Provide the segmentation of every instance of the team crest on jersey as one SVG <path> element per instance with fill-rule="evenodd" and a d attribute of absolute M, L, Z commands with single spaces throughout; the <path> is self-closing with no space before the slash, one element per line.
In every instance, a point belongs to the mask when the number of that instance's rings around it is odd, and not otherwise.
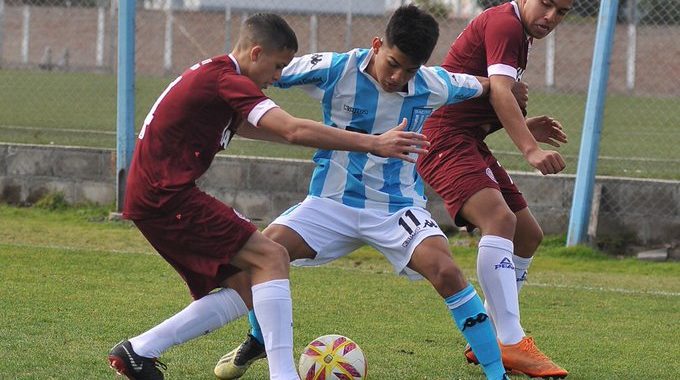
<path fill-rule="evenodd" d="M 413 108 L 410 120 L 410 125 L 409 130 L 414 131 L 420 131 L 425 121 L 429 115 L 433 112 L 433 108 L 429 107 L 416 107 Z"/>
<path fill-rule="evenodd" d="M 495 177 L 492 170 L 490 170 L 492 169 L 487 167 L 485 171 L 487 176 L 496 183 L 498 183 L 498 182 Z"/>

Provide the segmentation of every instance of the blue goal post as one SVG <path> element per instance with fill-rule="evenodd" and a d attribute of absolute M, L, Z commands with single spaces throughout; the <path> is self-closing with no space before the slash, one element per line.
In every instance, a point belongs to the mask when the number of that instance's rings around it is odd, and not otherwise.
<path fill-rule="evenodd" d="M 601 135 L 603 113 L 606 97 L 610 63 L 618 6 L 618 0 L 601 0 L 594 48 L 590 79 L 580 148 L 567 238 L 567 246 L 572 246 L 584 243 L 589 222 L 598 155 Z"/>

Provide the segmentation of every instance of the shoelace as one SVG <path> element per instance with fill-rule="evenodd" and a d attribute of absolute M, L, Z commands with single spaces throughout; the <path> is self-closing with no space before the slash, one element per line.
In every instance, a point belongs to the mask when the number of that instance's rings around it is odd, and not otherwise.
<path fill-rule="evenodd" d="M 522 350 L 526 351 L 532 355 L 548 361 L 550 360 L 547 356 L 538 349 L 534 342 L 533 338 L 530 337 L 522 341 Z"/>
<path fill-rule="evenodd" d="M 153 359 L 154 365 L 156 367 L 160 367 L 163 371 L 167 370 L 167 365 L 162 362 L 156 358 Z"/>

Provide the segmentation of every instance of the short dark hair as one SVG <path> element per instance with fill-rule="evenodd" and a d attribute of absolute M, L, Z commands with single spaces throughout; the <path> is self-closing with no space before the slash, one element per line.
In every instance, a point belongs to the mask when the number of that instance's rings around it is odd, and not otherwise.
<path fill-rule="evenodd" d="M 438 23 L 431 14 L 411 4 L 399 7 L 393 14 L 390 19 L 386 28 L 386 41 L 389 46 L 395 46 L 416 63 L 425 63 L 430 57 L 438 40 L 439 34 L 439 28 Z"/>
<path fill-rule="evenodd" d="M 270 13 L 256 13 L 246 19 L 241 29 L 240 38 L 239 43 L 244 43 L 243 37 L 248 38 L 250 43 L 260 45 L 265 49 L 271 51 L 276 51 L 289 50 L 295 52 L 298 50 L 298 44 L 295 32 L 283 18 L 278 15 Z"/>

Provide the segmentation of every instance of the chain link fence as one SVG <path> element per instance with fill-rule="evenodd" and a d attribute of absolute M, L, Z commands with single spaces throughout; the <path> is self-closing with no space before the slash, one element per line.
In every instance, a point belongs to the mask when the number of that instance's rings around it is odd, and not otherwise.
<path fill-rule="evenodd" d="M 28 143 L 115 147 L 117 1 L 111 0 L 0 0 L 0 141 Z M 136 126 L 140 125 L 150 106 L 168 82 L 187 67 L 202 59 L 230 51 L 243 20 L 254 12 L 267 11 L 281 14 L 297 32 L 301 54 L 320 51 L 345 51 L 354 47 L 368 47 L 372 37 L 382 35 L 390 12 L 406 0 L 146 0 L 137 2 L 136 25 Z M 614 44 L 597 175 L 680 181 L 680 43 L 680 0 L 621 0 Z M 530 85 L 529 115 L 548 114 L 560 119 L 571 141 L 559 149 L 568 162 L 567 174 L 575 172 L 593 51 L 599 1 L 576 0 L 573 11 L 554 33 L 543 40 L 535 41 L 523 79 Z M 440 64 L 450 45 L 471 18 L 486 7 L 497 4 L 498 0 L 421 0 L 415 2 L 432 11 L 440 21 L 440 40 L 429 64 Z M 293 114 L 320 119 L 319 105 L 299 92 L 269 90 L 276 101 Z M 488 142 L 506 169 L 532 171 L 502 131 L 489 137 Z M 626 204 L 607 204 L 607 196 L 602 197 L 602 208 L 614 210 L 635 207 L 644 208 L 663 199 L 642 199 L 632 191 Z M 301 158 L 311 158 L 310 150 L 286 150 L 280 154 Z M 241 143 L 250 154 L 261 144 L 236 141 L 236 150 Z M 679 211 L 669 207 L 670 216 Z"/>

